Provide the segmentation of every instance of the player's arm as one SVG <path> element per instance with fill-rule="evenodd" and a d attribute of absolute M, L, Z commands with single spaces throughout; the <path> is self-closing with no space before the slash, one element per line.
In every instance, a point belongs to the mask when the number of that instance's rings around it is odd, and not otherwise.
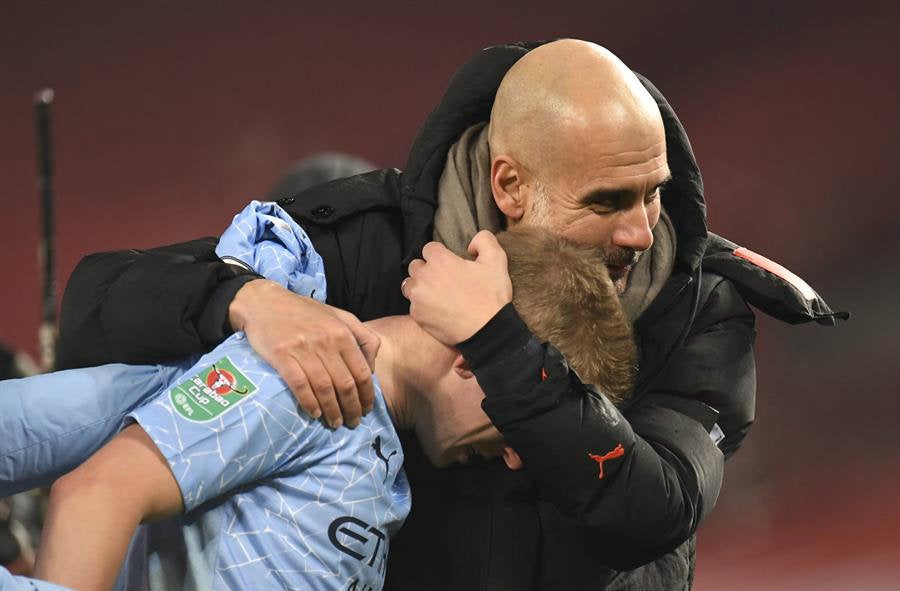
<path fill-rule="evenodd" d="M 179 488 L 167 462 L 150 439 L 138 425 L 130 425 L 77 469 L 61 478 L 53 485 L 36 568 L 36 577 L 79 590 L 111 589 L 134 532 L 141 522 L 179 513 L 183 507 Z"/>
<path fill-rule="evenodd" d="M 177 371 L 174 367 L 144 366 L 114 364 L 98 367 L 73 369 L 0 382 L 0 444 L 0 496 L 6 496 L 48 484 L 80 465 L 117 434 L 126 415 L 151 397 L 162 387 L 169 376 Z"/>
<path fill-rule="evenodd" d="M 540 344 L 514 311 L 502 251 L 490 246 L 491 239 L 478 234 L 472 244 L 481 243 L 476 261 L 463 261 L 433 242 L 423 249 L 424 261 L 413 261 L 404 293 L 411 299 L 411 316 L 439 341 L 460 347 L 486 395 L 484 409 L 523 461 L 547 498 L 563 514 L 597 533 L 585 541 L 605 564 L 626 570 L 660 557 L 686 540 L 715 503 L 722 480 L 723 455 L 710 436 L 717 412 L 696 399 L 701 392 L 723 391 L 733 398 L 753 400 L 753 317 L 731 284 L 723 281 L 716 296 L 715 314 L 705 314 L 706 324 L 699 324 L 668 366 L 693 378 L 668 391 L 664 387 L 623 415 L 607 398 L 585 386 L 553 347 Z"/>

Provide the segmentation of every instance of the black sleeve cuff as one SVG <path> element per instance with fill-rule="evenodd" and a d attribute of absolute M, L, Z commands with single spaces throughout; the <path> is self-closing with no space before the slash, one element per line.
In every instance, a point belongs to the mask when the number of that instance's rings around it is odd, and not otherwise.
<path fill-rule="evenodd" d="M 477 332 L 472 336 L 456 346 L 468 362 L 473 371 L 483 366 L 490 365 L 508 357 L 524 345 L 532 336 L 511 302 L 502 308 Z"/>
<path fill-rule="evenodd" d="M 239 289 L 251 281 L 262 277 L 254 273 L 246 273 L 225 281 L 216 288 L 206 305 L 198 320 L 197 327 L 199 337 L 206 346 L 213 347 L 219 344 L 234 332 L 228 318 L 229 307 Z"/>
<path fill-rule="evenodd" d="M 541 372 L 543 361 L 543 350 L 537 338 L 532 334 L 511 303 L 505 306 L 473 336 L 456 346 L 470 366 L 487 397 L 502 396 L 530 390 L 541 381 Z"/>

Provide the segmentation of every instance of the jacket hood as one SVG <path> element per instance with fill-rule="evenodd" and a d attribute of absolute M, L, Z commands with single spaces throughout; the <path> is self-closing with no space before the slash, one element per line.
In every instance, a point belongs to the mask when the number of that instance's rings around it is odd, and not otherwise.
<path fill-rule="evenodd" d="M 768 258 L 710 232 L 706 254 L 703 264 L 705 268 L 730 279 L 745 300 L 758 309 L 773 317 L 790 324 L 799 324 L 814 321 L 823 325 L 834 326 L 837 319 L 849 320 L 850 312 L 832 310 L 823 298 L 801 278 L 781 265 Z"/>
<path fill-rule="evenodd" d="M 432 239 L 434 213 L 437 206 L 437 187 L 450 148 L 469 126 L 489 120 L 496 92 L 504 76 L 515 63 L 530 50 L 549 41 L 535 41 L 493 46 L 481 51 L 454 74 L 441 101 L 430 114 L 414 139 L 401 180 L 402 199 L 401 206 L 408 222 L 405 226 L 406 264 L 419 253 L 423 245 Z M 659 106 L 665 128 L 668 162 L 673 177 L 662 192 L 662 202 L 674 225 L 677 236 L 676 269 L 691 272 L 698 267 L 704 255 L 707 231 L 702 179 L 686 132 L 666 99 L 645 77 L 635 73 Z"/>

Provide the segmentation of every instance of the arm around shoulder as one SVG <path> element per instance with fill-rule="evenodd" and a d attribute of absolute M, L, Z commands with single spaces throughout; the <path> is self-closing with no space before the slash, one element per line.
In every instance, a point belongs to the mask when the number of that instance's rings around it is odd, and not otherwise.
<path fill-rule="evenodd" d="M 753 382 L 752 315 L 744 303 L 732 299 L 730 285 L 714 285 L 707 293 L 695 329 L 673 354 L 652 387 L 623 412 L 602 395 L 582 383 L 554 347 L 543 345 L 543 379 L 535 378 L 531 389 L 521 389 L 522 380 L 511 377 L 522 367 L 531 347 L 520 348 L 504 362 L 491 365 L 494 374 L 508 366 L 508 380 L 496 375 L 486 385 L 485 410 L 541 486 L 548 500 L 563 514 L 598 534 L 592 539 L 605 563 L 620 569 L 633 568 L 663 555 L 687 540 L 715 504 L 722 481 L 724 456 L 709 433 L 716 423 L 726 432 L 725 442 L 739 441 L 752 419 Z M 516 383 L 518 392 L 505 390 L 506 383 Z"/>
<path fill-rule="evenodd" d="M 207 238 L 151 250 L 123 250 L 88 255 L 80 261 L 68 281 L 62 303 L 60 323 L 60 367 L 76 367 L 116 362 L 135 363 L 153 363 L 199 353 L 209 349 L 227 336 L 227 306 L 243 283 L 256 276 L 219 260 L 215 253 L 216 239 Z"/>

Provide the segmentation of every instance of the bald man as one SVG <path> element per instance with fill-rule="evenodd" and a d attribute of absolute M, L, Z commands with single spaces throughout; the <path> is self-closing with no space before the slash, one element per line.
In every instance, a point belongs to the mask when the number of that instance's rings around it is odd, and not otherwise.
<path fill-rule="evenodd" d="M 702 184 L 685 132 L 662 95 L 604 48 L 580 40 L 563 41 L 499 46 L 480 52 L 452 78 L 446 94 L 419 130 L 404 171 L 382 170 L 314 188 L 279 202 L 305 229 L 325 261 L 329 304 L 352 312 L 357 319 L 285 292 L 268 282 L 217 261 L 208 240 L 150 251 L 95 254 L 82 260 L 66 289 L 61 326 L 63 345 L 80 363 L 145 362 L 202 352 L 238 329 L 245 330 L 256 351 L 284 377 L 305 409 L 352 428 L 372 402 L 367 368 L 380 342 L 356 320 L 408 312 L 440 342 L 460 348 L 485 393 L 484 410 L 528 468 L 514 473 L 498 462 L 485 462 L 442 473 L 429 469 L 413 438 L 403 440 L 415 503 L 404 531 L 395 539 L 386 589 L 682 589 L 691 585 L 694 561 L 693 532 L 714 506 L 722 481 L 724 459 L 737 451 L 753 419 L 755 384 L 753 356 L 754 319 L 747 300 L 783 320 L 833 322 L 831 310 L 805 283 L 769 261 L 707 232 Z M 460 257 L 477 231 L 536 224 L 600 249 L 632 323 L 641 358 L 632 397 L 617 407 L 602 392 L 582 382 L 553 345 L 532 336 L 499 286 L 505 282 L 475 260 Z"/>

